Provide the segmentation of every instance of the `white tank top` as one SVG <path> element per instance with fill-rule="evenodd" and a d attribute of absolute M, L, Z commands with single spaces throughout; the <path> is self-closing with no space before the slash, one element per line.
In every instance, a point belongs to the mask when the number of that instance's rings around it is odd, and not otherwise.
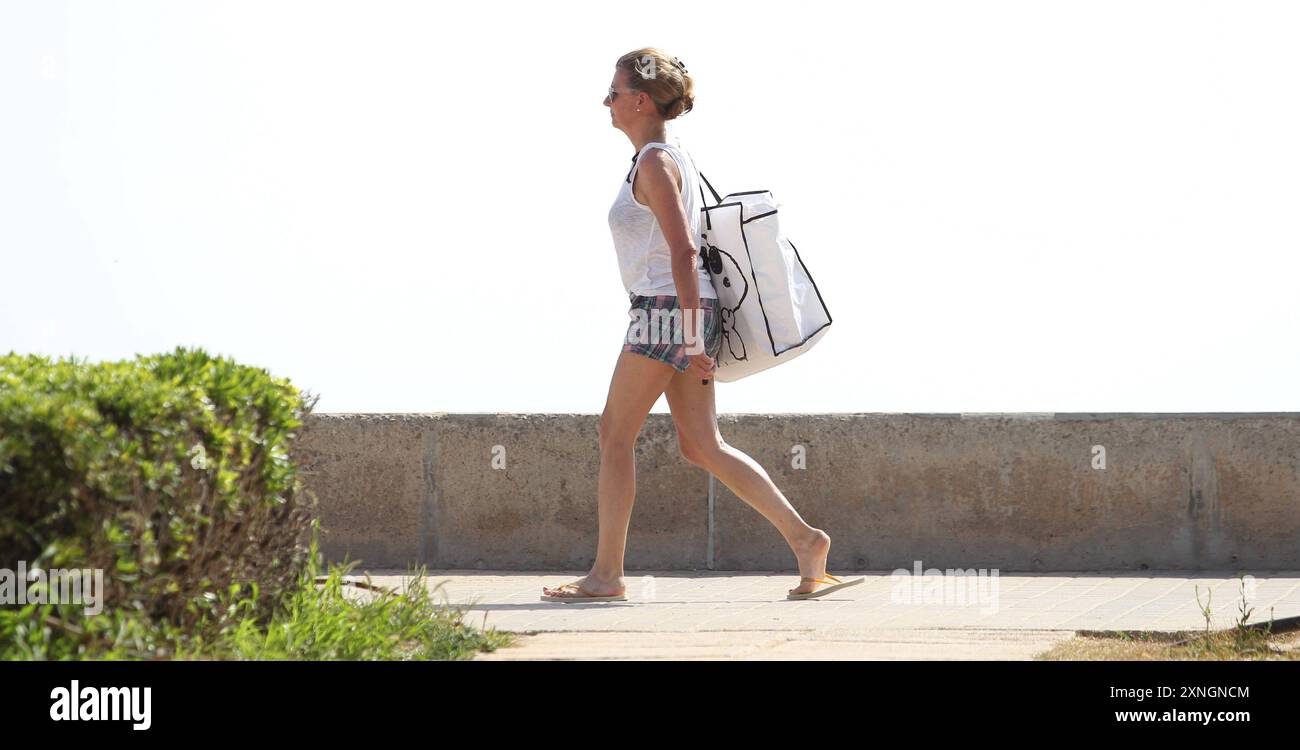
<path fill-rule="evenodd" d="M 681 196 L 690 228 L 690 235 L 697 248 L 702 244 L 701 229 L 701 195 L 694 163 L 676 136 L 668 136 L 673 143 L 655 142 L 647 143 L 633 159 L 633 166 L 626 177 L 609 212 L 609 221 L 623 283 L 628 293 L 648 296 L 677 294 L 672 272 L 671 251 L 651 208 L 638 202 L 633 193 L 633 184 L 642 155 L 650 148 L 662 148 L 675 159 L 683 183 Z M 709 273 L 702 260 L 698 263 L 699 294 L 705 298 L 717 298 Z"/>

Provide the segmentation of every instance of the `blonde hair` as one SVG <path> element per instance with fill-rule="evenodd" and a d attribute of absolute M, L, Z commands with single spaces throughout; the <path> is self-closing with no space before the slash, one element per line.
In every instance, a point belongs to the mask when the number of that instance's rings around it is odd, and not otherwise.
<path fill-rule="evenodd" d="M 629 84 L 632 89 L 649 94 L 659 114 L 665 121 L 675 119 L 693 108 L 693 79 L 686 71 L 681 61 L 652 46 L 632 51 L 619 58 L 616 67 L 626 71 Z"/>

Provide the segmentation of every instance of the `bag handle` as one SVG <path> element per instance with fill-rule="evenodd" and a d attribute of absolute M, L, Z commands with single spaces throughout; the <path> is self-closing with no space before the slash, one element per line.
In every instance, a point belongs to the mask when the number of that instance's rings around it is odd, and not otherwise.
<path fill-rule="evenodd" d="M 697 168 L 697 173 L 713 195 L 717 204 L 721 204 L 722 198 Z M 705 211 L 707 229 L 712 229 L 710 212 Z M 700 188 L 702 205 L 708 201 L 704 193 L 704 189 L 702 185 Z M 702 385 L 708 386 L 709 379 L 702 379 Z M 717 324 L 721 325 L 721 321 Z"/>
<path fill-rule="evenodd" d="M 717 203 L 722 203 L 722 198 L 708 181 L 706 177 L 704 177 L 702 173 L 699 173 L 701 178 L 704 182 L 708 186 L 710 191 L 713 195 Z M 702 198 L 703 196 L 703 191 L 701 188 Z"/>
<path fill-rule="evenodd" d="M 708 186 L 716 201 L 715 205 L 722 203 L 722 198 L 703 174 L 697 170 L 697 172 L 704 184 Z M 707 228 L 711 230 L 711 217 L 709 212 L 705 210 Z M 707 203 L 707 199 L 704 193 L 703 185 L 700 188 L 702 204 Z"/>

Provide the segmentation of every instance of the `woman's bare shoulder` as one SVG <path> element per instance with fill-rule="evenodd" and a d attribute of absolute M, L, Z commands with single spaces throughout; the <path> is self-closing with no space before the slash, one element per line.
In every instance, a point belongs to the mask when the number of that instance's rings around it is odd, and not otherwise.
<path fill-rule="evenodd" d="M 637 170 L 639 176 L 642 171 L 648 168 L 650 173 L 656 177 L 663 176 L 670 176 L 678 191 L 682 190 L 682 177 L 675 158 L 666 149 L 658 148 L 650 148 L 645 151 L 640 158 L 644 161 Z"/>

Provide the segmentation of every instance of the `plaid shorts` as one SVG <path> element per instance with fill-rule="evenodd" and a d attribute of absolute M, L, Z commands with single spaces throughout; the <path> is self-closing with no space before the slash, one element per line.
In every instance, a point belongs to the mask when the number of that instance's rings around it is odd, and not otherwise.
<path fill-rule="evenodd" d="M 629 314 L 632 319 L 627 330 L 622 351 L 637 353 L 668 364 L 683 373 L 689 366 L 689 354 L 705 353 L 716 360 L 722 344 L 720 301 L 716 298 L 700 298 L 704 313 L 702 324 L 703 349 L 699 351 L 688 351 L 699 348 L 699 341 L 688 347 L 683 330 L 686 315 L 678 308 L 677 296 L 671 295 L 647 296 L 631 294 Z"/>

